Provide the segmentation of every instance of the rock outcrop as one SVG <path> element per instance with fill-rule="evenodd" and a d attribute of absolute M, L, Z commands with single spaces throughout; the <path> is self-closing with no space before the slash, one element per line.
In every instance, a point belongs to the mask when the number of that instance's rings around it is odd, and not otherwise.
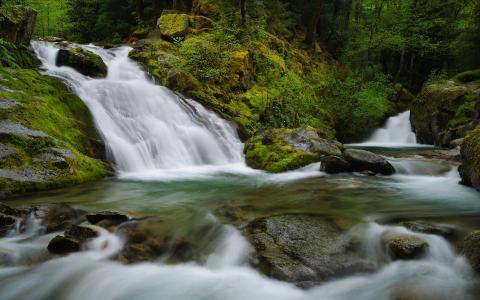
<path fill-rule="evenodd" d="M 459 169 L 460 174 L 462 179 L 461 183 L 467 185 L 472 186 L 480 191 L 480 126 L 474 130 L 468 133 L 461 145 L 461 157 L 462 163 Z"/>
<path fill-rule="evenodd" d="M 300 286 L 308 287 L 316 283 L 328 280 L 333 278 L 361 272 L 371 271 L 374 267 L 361 257 L 355 247 L 355 241 L 350 237 L 331 219 L 314 215 L 299 215 L 291 214 L 264 218 L 253 221 L 247 227 L 247 236 L 256 251 L 254 262 L 260 270 L 268 276 L 294 283 Z"/>
<path fill-rule="evenodd" d="M 20 45 L 29 45 L 32 37 L 37 15 L 36 11 L 28 7 L 20 5 L 13 6 L 0 6 L 0 37 L 12 43 Z"/>
<path fill-rule="evenodd" d="M 69 66 L 75 69 L 84 75 L 93 77 L 100 78 L 106 77 L 108 70 L 107 66 L 103 61 L 101 57 L 94 53 L 89 51 L 82 48 L 71 48 L 67 49 L 60 49 L 57 58 L 57 66 Z"/>
<path fill-rule="evenodd" d="M 471 266 L 476 272 L 480 273 L 480 231 L 478 230 L 471 233 L 465 237 L 461 244 L 459 248 L 461 254 L 465 256 Z"/>
<path fill-rule="evenodd" d="M 451 141 L 464 137 L 467 132 L 475 128 L 480 122 L 480 81 L 478 77 L 468 74 L 477 74 L 474 72 L 467 72 L 458 75 L 451 80 L 426 85 L 422 90 L 412 106 L 411 113 L 411 121 L 417 136 L 418 142 L 426 144 L 432 144 L 446 147 L 450 146 Z"/>

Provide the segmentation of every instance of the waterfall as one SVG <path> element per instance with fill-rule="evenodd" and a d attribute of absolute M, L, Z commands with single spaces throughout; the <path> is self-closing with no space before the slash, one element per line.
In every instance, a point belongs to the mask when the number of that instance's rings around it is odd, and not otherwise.
<path fill-rule="evenodd" d="M 105 142 L 109 158 L 114 162 L 119 173 L 133 173 L 152 172 L 208 166 L 223 166 L 243 163 L 242 145 L 232 125 L 192 100 L 182 98 L 166 88 L 159 86 L 148 80 L 139 66 L 128 58 L 130 47 L 120 47 L 108 50 L 91 45 L 86 46 L 78 45 L 101 56 L 108 67 L 108 76 L 103 79 L 94 79 L 83 75 L 71 68 L 64 66 L 60 67 L 56 66 L 56 59 L 59 49 L 55 44 L 43 42 L 32 42 L 33 47 L 42 63 L 42 69 L 45 74 L 57 77 L 65 81 L 86 104 L 91 111 L 97 127 Z"/>
<path fill-rule="evenodd" d="M 412 127 L 410 121 L 410 111 L 406 111 L 395 116 L 389 118 L 386 123 L 384 127 L 376 130 L 368 140 L 363 143 L 358 144 L 364 146 L 388 146 L 392 147 L 405 146 L 418 146 L 415 134 L 412 130 Z"/>

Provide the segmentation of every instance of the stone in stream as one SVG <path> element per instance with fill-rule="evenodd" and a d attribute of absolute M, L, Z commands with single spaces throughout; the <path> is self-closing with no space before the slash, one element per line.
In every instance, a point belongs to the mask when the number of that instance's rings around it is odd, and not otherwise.
<path fill-rule="evenodd" d="M 5 235 L 9 230 L 13 228 L 13 227 L 16 223 L 17 219 L 14 217 L 6 214 L 0 213 L 0 235 Z"/>
<path fill-rule="evenodd" d="M 348 161 L 347 161 L 343 158 L 339 156 L 329 156 L 322 159 L 321 166 L 321 171 L 323 171 L 330 174 L 335 174 L 339 173 L 350 172 L 352 171 L 352 167 Z"/>
<path fill-rule="evenodd" d="M 404 259 L 415 259 L 420 257 L 424 255 L 428 247 L 428 243 L 424 240 L 420 238 L 413 235 L 393 233 L 386 233 L 382 238 L 383 243 L 386 248 L 389 255 L 393 260 Z"/>
<path fill-rule="evenodd" d="M 460 254 L 466 257 L 467 260 L 470 264 L 473 270 L 480 274 L 480 229 L 469 234 L 465 237 L 460 245 L 459 249 Z"/>
<path fill-rule="evenodd" d="M 86 215 L 86 219 L 87 219 L 89 223 L 94 224 L 94 225 L 102 221 L 110 221 L 110 223 L 117 225 L 127 221 L 129 220 L 129 217 L 125 215 L 118 212 L 112 211 L 99 211 L 101 212 L 90 213 Z"/>
<path fill-rule="evenodd" d="M 80 251 L 81 247 L 81 245 L 79 241 L 75 240 L 59 235 L 57 235 L 49 242 L 48 246 L 48 250 L 50 253 L 57 254 L 68 254 L 68 253 Z"/>
<path fill-rule="evenodd" d="M 98 236 L 97 232 L 91 228 L 83 226 L 71 225 L 69 225 L 65 230 L 64 235 L 65 237 L 76 240 L 82 243 L 83 243 L 90 239 L 94 238 Z"/>
<path fill-rule="evenodd" d="M 63 230 L 69 225 L 74 224 L 80 224 L 84 219 L 86 212 L 82 210 L 72 208 L 68 205 L 64 204 L 43 204 L 45 205 L 36 206 L 32 209 L 35 216 L 41 220 L 42 225 L 44 225 L 47 233 L 56 231 Z"/>
<path fill-rule="evenodd" d="M 82 48 L 72 48 L 68 49 L 60 49 L 58 53 L 56 65 L 61 66 L 69 66 L 75 69 L 79 72 L 84 75 L 98 78 L 102 78 L 106 77 L 108 70 L 106 65 L 100 56 L 90 51 L 86 50 Z"/>
<path fill-rule="evenodd" d="M 385 159 L 381 156 L 377 154 L 368 151 L 357 149 L 348 149 L 344 151 L 343 156 L 347 162 L 349 162 L 351 166 L 353 171 L 359 172 L 368 171 L 384 175 L 391 175 L 395 173 L 394 167 Z"/>
<path fill-rule="evenodd" d="M 401 225 L 412 231 L 422 233 L 438 235 L 443 237 L 448 240 L 453 240 L 456 236 L 456 230 L 453 226 L 442 224 L 437 224 L 419 220 L 416 221 L 406 221 L 401 223 Z"/>
<path fill-rule="evenodd" d="M 323 216 L 289 214 L 258 219 L 247 225 L 246 234 L 256 251 L 254 263 L 266 275 L 274 278 L 291 282 L 303 287 L 307 287 L 334 278 L 361 272 L 373 271 L 374 267 L 359 255 L 355 248 L 356 242 L 350 237 L 332 220 Z"/>

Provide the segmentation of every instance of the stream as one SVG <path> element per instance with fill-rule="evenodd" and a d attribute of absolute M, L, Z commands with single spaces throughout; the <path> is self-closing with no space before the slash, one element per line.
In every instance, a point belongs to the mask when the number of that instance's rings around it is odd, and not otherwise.
<path fill-rule="evenodd" d="M 85 251 L 36 263 L 34 258 L 45 255 L 48 242 L 56 233 L 46 234 L 37 219 L 30 220 L 24 232 L 14 231 L 0 240 L 0 256 L 7 254 L 9 263 L 0 265 L 0 299 L 76 300 L 85 299 L 188 299 L 231 300 L 257 299 L 261 300 L 356 299 L 479 299 L 478 279 L 463 258 L 457 255 L 452 244 L 440 236 L 413 232 L 394 223 L 400 220 L 427 220 L 450 225 L 462 232 L 480 228 L 480 195 L 474 190 L 459 184 L 458 163 L 419 155 L 431 146 L 417 144 L 409 122 L 409 111 L 390 118 L 384 128 L 377 130 L 367 142 L 349 146 L 372 149 L 385 155 L 398 172 L 392 176 L 368 176 L 361 174 L 328 175 L 320 171 L 318 163 L 299 170 L 278 174 L 249 169 L 244 162 L 241 143 L 232 124 L 223 120 L 194 101 L 182 98 L 165 88 L 153 84 L 136 64 L 128 58 L 129 47 L 123 47 L 107 50 L 91 45 L 81 46 L 100 55 L 110 68 L 106 79 L 90 79 L 67 67 L 55 67 L 57 48 L 51 43 L 33 42 L 33 46 L 42 63 L 41 72 L 62 79 L 80 96 L 90 109 L 108 150 L 108 157 L 114 163 L 117 174 L 116 178 L 14 198 L 7 203 L 13 207 L 46 203 L 64 203 L 88 211 L 119 209 L 137 214 L 158 216 L 173 224 L 177 233 L 205 246 L 204 256 L 185 263 L 169 264 L 162 260 L 125 265 L 110 259 L 123 248 L 124 242 L 121 236 L 102 229 L 99 237 L 92 240 Z M 306 289 L 267 277 L 248 262 L 254 250 L 242 233 L 242 225 L 262 217 L 282 214 L 317 214 L 362 225 L 361 242 L 367 257 L 383 256 L 380 244 L 381 236 L 386 232 L 407 233 L 424 238 L 430 249 L 422 259 L 389 261 L 374 272 L 340 277 Z M 415 297 L 395 297 L 406 291 Z M 207 235 L 201 228 L 211 228 Z"/>

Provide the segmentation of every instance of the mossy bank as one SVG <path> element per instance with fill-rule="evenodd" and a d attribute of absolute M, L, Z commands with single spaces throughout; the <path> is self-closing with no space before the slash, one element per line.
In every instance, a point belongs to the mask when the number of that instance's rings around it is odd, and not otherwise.
<path fill-rule="evenodd" d="M 2 63 L 0 69 L 0 197 L 15 193 L 48 189 L 86 181 L 99 179 L 106 176 L 111 170 L 108 164 L 103 161 L 105 154 L 105 148 L 95 129 L 89 110 L 82 101 L 57 80 L 51 77 L 41 75 L 32 67 L 36 66 L 33 54 L 26 48 L 2 42 L 9 45 L 10 64 Z M 16 56 L 24 60 L 15 60 Z"/>

